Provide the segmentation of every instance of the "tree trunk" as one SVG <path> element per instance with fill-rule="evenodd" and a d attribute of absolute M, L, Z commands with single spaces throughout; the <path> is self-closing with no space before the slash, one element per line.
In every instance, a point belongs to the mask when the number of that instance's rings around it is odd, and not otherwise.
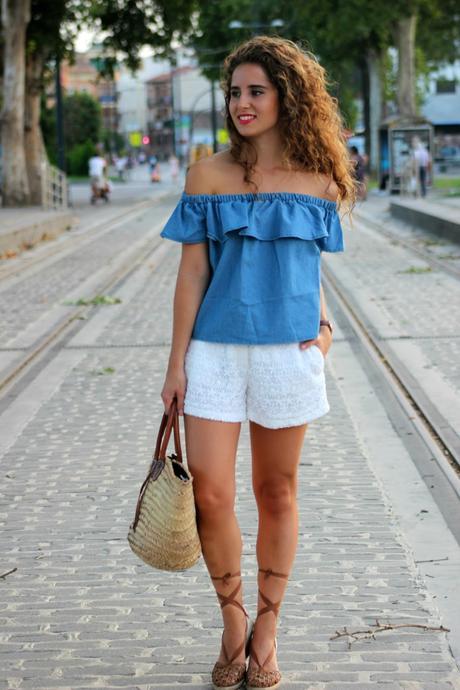
<path fill-rule="evenodd" d="M 397 102 L 399 115 L 405 117 L 412 118 L 416 116 L 416 96 L 415 53 L 415 42 L 417 15 L 414 15 L 400 19 L 395 26 L 395 41 L 398 52 Z"/>
<path fill-rule="evenodd" d="M 377 173 L 379 164 L 379 128 L 382 117 L 382 93 L 381 70 L 381 52 L 371 47 L 367 51 L 366 59 L 368 68 L 369 80 L 369 90 L 370 112 L 369 124 L 370 136 L 370 144 L 369 165 L 371 173 Z"/>
<path fill-rule="evenodd" d="M 30 8 L 31 0 L 2 0 L 2 15 L 4 46 L 4 62 L 3 107 L 1 119 L 2 163 L 2 200 L 4 206 L 19 206 L 29 203 L 29 187 L 26 169 L 24 142 L 24 104 L 25 82 L 25 44 L 26 28 L 30 18 Z"/>
<path fill-rule="evenodd" d="M 30 190 L 30 203 L 40 205 L 42 198 L 42 163 L 46 156 L 40 124 L 40 101 L 44 58 L 41 53 L 35 52 L 28 56 L 26 67 L 25 125 L 25 149 L 27 172 Z"/>

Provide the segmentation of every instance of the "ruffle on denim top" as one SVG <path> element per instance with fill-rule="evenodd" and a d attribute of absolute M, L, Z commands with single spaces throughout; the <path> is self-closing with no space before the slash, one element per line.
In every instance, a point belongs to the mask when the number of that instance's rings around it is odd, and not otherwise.
<path fill-rule="evenodd" d="M 305 194 L 275 193 L 207 195 L 191 195 L 183 193 L 180 201 L 161 234 L 162 237 L 184 243 L 197 243 L 210 239 L 224 243 L 232 233 L 265 241 L 272 241 L 285 238 L 296 238 L 304 240 L 315 240 L 320 250 L 332 252 L 343 251 L 343 234 L 335 202 Z"/>
<path fill-rule="evenodd" d="M 318 337 L 320 316 L 320 251 L 336 252 L 343 250 L 342 230 L 335 203 L 308 195 L 288 193 L 272 193 L 224 195 L 189 195 L 184 193 L 160 236 L 183 243 L 207 242 L 211 277 L 195 321 L 192 337 L 201 340 L 224 343 L 267 344 L 294 342 Z"/>

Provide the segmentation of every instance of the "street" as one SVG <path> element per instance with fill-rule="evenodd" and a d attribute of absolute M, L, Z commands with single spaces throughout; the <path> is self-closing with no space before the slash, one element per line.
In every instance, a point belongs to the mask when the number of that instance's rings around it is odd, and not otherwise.
<path fill-rule="evenodd" d="M 210 688 L 210 671 L 219 651 L 221 628 L 220 612 L 202 559 L 189 571 L 177 574 L 154 571 L 134 557 L 125 538 L 162 414 L 160 393 L 169 350 L 174 282 L 181 248 L 158 236 L 181 191 L 168 179 L 153 189 L 145 166 L 134 170 L 131 179 L 116 186 L 109 205 L 90 207 L 87 186 L 73 185 L 71 197 L 81 223 L 68 233 L 0 265 L 1 371 L 5 384 L 0 397 L 0 521 L 0 690 L 39 688 L 44 690 Z M 345 233 L 346 253 L 323 256 L 326 297 L 334 327 L 334 343 L 326 363 L 330 413 L 308 428 L 299 475 L 299 550 L 281 612 L 277 654 L 285 688 L 292 690 L 373 690 L 381 685 L 396 690 L 443 690 L 460 688 L 460 602 L 458 598 L 460 487 L 458 475 L 410 411 L 378 361 L 374 361 L 352 318 L 358 319 L 382 347 L 391 366 L 402 368 L 415 382 L 451 434 L 458 433 L 459 387 L 460 285 L 458 277 L 426 263 L 408 247 L 380 233 L 365 218 L 380 219 L 392 233 L 400 230 L 385 214 L 385 200 L 371 196 Z M 244 424 L 239 449 L 237 511 L 244 539 L 243 575 L 247 608 L 254 615 L 257 596 L 255 550 L 257 514 L 252 490 L 248 428 Z M 337 631 L 366 631 L 377 622 L 395 627 L 368 639 L 332 638 Z M 95 296 L 119 298 L 118 303 L 75 304 Z M 457 255 L 457 247 L 437 242 L 437 256 Z"/>

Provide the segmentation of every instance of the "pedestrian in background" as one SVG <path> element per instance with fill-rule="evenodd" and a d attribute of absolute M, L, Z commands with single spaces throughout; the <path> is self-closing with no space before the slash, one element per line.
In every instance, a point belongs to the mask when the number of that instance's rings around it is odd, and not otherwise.
<path fill-rule="evenodd" d="M 355 185 L 336 104 L 327 92 L 325 73 L 314 57 L 286 39 L 258 36 L 241 45 L 225 60 L 223 84 L 230 149 L 196 162 L 188 171 L 184 194 L 161 235 L 183 244 L 175 294 L 172 344 L 162 395 L 166 412 L 176 397 L 180 414 L 184 414 L 188 465 L 194 478 L 197 521 L 205 562 L 222 608 L 224 628 L 220 655 L 212 671 L 213 688 L 275 688 L 281 680 L 276 658 L 276 622 L 296 552 L 298 525 L 296 494 L 298 465 L 307 425 L 329 411 L 323 366 L 333 337 L 320 280 L 320 252 L 343 250 L 338 204 L 352 205 Z M 243 604 L 241 573 L 242 535 L 234 512 L 236 455 L 241 423 L 250 419 L 253 488 L 259 515 L 257 545 L 259 600 L 254 626 Z"/>
<path fill-rule="evenodd" d="M 366 170 L 366 162 L 364 157 L 359 152 L 358 148 L 355 146 L 350 146 L 350 154 L 353 165 L 353 175 L 356 181 L 356 189 L 357 197 L 361 200 L 365 200 L 367 197 Z"/>
<path fill-rule="evenodd" d="M 171 178 L 174 183 L 177 179 L 179 172 L 179 161 L 177 157 L 173 154 L 169 157 L 169 165 Z"/>
<path fill-rule="evenodd" d="M 412 150 L 413 172 L 417 182 L 417 189 L 419 189 L 422 197 L 426 197 L 427 191 L 427 184 L 428 174 L 431 168 L 431 158 L 427 149 L 419 137 L 414 137 L 412 140 Z"/>

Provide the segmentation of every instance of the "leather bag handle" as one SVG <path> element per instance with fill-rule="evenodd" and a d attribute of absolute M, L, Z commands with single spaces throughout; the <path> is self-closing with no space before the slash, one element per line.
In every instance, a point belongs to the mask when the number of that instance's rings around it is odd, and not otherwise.
<path fill-rule="evenodd" d="M 179 417 L 177 409 L 177 399 L 174 398 L 169 409 L 168 414 L 164 413 L 163 416 L 158 434 L 153 460 L 160 460 L 165 461 L 168 446 L 172 430 L 174 434 L 174 440 L 175 452 L 177 457 L 177 461 L 181 463 L 183 462 L 180 438 L 179 423 Z"/>
<path fill-rule="evenodd" d="M 168 414 L 164 413 L 161 421 L 156 443 L 155 451 L 153 457 L 149 472 L 142 485 L 140 490 L 136 507 L 135 515 L 132 526 L 135 530 L 138 523 L 143 496 L 147 488 L 148 482 L 152 479 L 156 480 L 164 467 L 166 460 L 166 454 L 172 430 L 174 433 L 174 441 L 176 457 L 176 462 L 183 463 L 180 439 L 179 424 L 179 418 L 177 408 L 177 400 L 175 397 L 169 409 Z"/>

